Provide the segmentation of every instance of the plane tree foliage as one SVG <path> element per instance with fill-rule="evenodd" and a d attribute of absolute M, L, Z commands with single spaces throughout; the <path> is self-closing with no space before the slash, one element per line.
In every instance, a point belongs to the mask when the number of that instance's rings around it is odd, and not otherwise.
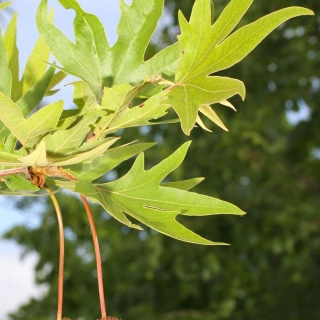
<path fill-rule="evenodd" d="M 0 99 L 1 138 L 2 142 L 0 161 L 4 172 L 11 170 L 12 175 L 3 175 L 0 192 L 4 194 L 43 195 L 43 186 L 53 190 L 68 189 L 101 204 L 93 207 L 101 245 L 105 271 L 109 275 L 105 281 L 111 313 L 123 318 L 170 319 L 235 319 L 262 318 L 270 306 L 281 313 L 281 301 L 289 291 L 293 296 L 291 287 L 281 287 L 276 301 L 272 286 L 282 282 L 275 277 L 271 284 L 263 279 L 260 273 L 281 275 L 286 268 L 283 255 L 310 254 L 309 250 L 299 251 L 302 242 L 317 230 L 307 224 L 299 237 L 286 239 L 283 219 L 288 221 L 288 235 L 296 224 L 297 215 L 290 220 L 287 215 L 301 203 L 301 197 L 294 197 L 288 207 L 283 196 L 304 190 L 307 198 L 313 199 L 319 187 L 311 169 L 294 165 L 295 141 L 300 130 L 313 130 L 304 122 L 294 126 L 286 121 L 283 105 L 286 101 L 288 115 L 295 102 L 300 109 L 303 102 L 313 109 L 312 100 L 317 93 L 313 75 L 297 84 L 310 94 L 304 95 L 297 90 L 293 93 L 280 66 L 277 55 L 292 47 L 292 61 L 282 63 L 283 71 L 290 65 L 303 64 L 296 54 L 307 54 L 295 43 L 315 37 L 290 36 L 290 30 L 299 34 L 299 26 L 282 24 L 291 17 L 312 14 L 310 10 L 299 7 L 253 9 L 260 14 L 250 20 L 248 13 L 234 32 L 234 29 L 253 1 L 232 0 L 224 9 L 218 6 L 219 18 L 212 19 L 216 15 L 212 1 L 196 0 L 189 18 L 187 2 L 180 4 L 186 7 L 185 15 L 179 13 L 180 34 L 177 41 L 156 54 L 157 46 L 151 42 L 145 58 L 145 52 L 162 11 L 163 1 L 134 0 L 130 7 L 121 1 L 122 14 L 118 29 L 119 41 L 111 48 L 98 18 L 83 11 L 76 1 L 59 0 L 64 7 L 75 11 L 75 43 L 71 42 L 53 23 L 53 15 L 48 13 L 47 2 L 42 0 L 38 9 L 37 20 L 40 37 L 27 64 L 22 79 L 18 77 L 18 56 L 15 41 L 15 15 L 10 23 L 0 45 L 2 77 Z M 79 317 L 98 317 L 97 302 L 83 303 L 91 287 L 94 264 L 88 229 L 79 214 L 79 201 L 75 198 L 57 196 L 61 205 L 65 226 L 69 233 L 66 242 L 69 264 L 66 260 L 65 288 L 71 293 L 65 295 L 65 313 Z M 38 282 L 58 281 L 58 265 L 50 248 L 59 241 L 52 221 L 53 211 L 46 201 L 47 212 L 43 216 L 42 227 L 31 232 L 21 225 L 5 235 L 40 253 L 39 272 L 49 266 L 50 271 Z M 56 306 L 55 295 L 56 287 L 51 286 L 48 295 L 39 301 L 33 300 L 14 315 L 11 319 L 42 319 L 54 316 Z M 74 110 L 65 110 L 61 101 L 39 108 L 43 97 L 55 94 L 55 87 L 69 73 L 81 79 L 74 83 Z M 212 194 L 217 198 L 232 199 L 254 215 L 237 223 L 228 217 L 209 217 L 198 219 L 188 217 L 231 213 L 241 215 L 245 212 L 233 205 L 201 194 Z M 262 39 L 280 25 L 279 29 L 271 40 L 277 50 L 262 47 L 255 56 L 250 55 L 240 65 L 234 66 L 259 44 Z M 304 160 L 317 167 L 316 146 L 309 131 L 303 133 L 311 140 L 306 147 L 301 140 L 299 148 L 309 148 Z M 196 247 L 162 236 L 158 232 L 186 242 L 205 244 L 234 243 L 233 248 L 222 248 Z M 249 108 L 230 98 L 237 94 L 244 100 L 245 89 L 242 81 L 235 79 L 234 75 L 248 83 Z M 297 286 L 309 286 L 301 278 L 306 264 L 289 274 Z M 190 144 L 182 136 L 181 131 L 195 140 L 182 168 L 178 168 L 185 157 Z M 190 192 L 202 179 L 193 177 L 208 172 L 210 179 L 195 188 L 201 193 Z M 108 172 L 117 172 L 121 178 L 109 182 L 104 179 Z M 136 156 L 131 169 L 123 165 L 114 171 L 123 161 Z M 173 37 L 168 27 L 164 32 L 162 45 Z M 304 210 L 312 217 L 314 205 L 312 200 Z M 148 149 L 154 145 L 149 139 L 159 142 L 158 153 Z M 39 60 L 48 61 L 51 52 L 57 62 L 39 64 Z M 223 240 L 219 243 L 208 240 L 213 233 Z M 307 32 L 313 32 L 315 23 L 306 22 Z M 47 230 L 46 237 L 39 244 L 43 226 Z M 301 311 L 292 309 L 288 314 L 292 318 Z M 230 116 L 235 104 L 241 111 Z M 168 8 L 175 9 L 176 3 L 167 1 Z M 108 213 L 124 225 L 120 228 L 116 220 L 110 220 Z M 141 143 L 132 143 L 133 132 Z M 264 75 L 273 72 L 275 78 L 271 80 Z M 147 156 L 148 171 L 144 163 L 144 149 Z M 225 130 L 214 129 L 210 121 Z M 266 224 L 262 213 L 269 213 Z M 255 253 L 258 249 L 262 252 L 260 259 Z M 119 132 L 125 142 L 120 145 Z M 150 130 L 149 134 L 141 136 L 144 130 Z M 263 295 L 259 290 L 269 286 Z M 307 298 L 303 305 L 307 307 L 310 302 Z M 260 298 L 266 308 L 259 306 Z M 305 212 L 299 211 L 302 220 Z M 314 119 L 315 110 L 309 120 Z"/>

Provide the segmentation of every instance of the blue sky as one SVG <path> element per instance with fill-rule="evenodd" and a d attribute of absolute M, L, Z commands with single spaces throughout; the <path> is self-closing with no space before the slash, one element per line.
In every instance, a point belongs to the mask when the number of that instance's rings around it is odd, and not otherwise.
<path fill-rule="evenodd" d="M 39 296 L 46 288 L 35 287 L 33 268 L 37 260 L 36 254 L 29 255 L 20 261 L 21 248 L 12 242 L 0 240 L 0 319 L 5 320 L 8 312 L 16 310 L 18 306 L 28 301 L 31 296 Z M 18 12 L 18 45 L 20 53 L 20 69 L 23 69 L 28 57 L 32 50 L 38 36 L 35 20 L 36 10 L 41 0 L 15 0 L 11 7 Z M 89 12 L 97 15 L 106 27 L 107 35 L 111 45 L 117 40 L 116 28 L 120 15 L 119 0 L 109 0 L 105 1 L 97 0 L 78 0 L 83 9 Z M 15 209 L 13 204 L 14 198 L 8 198 L 0 195 L 0 235 L 15 225 L 23 223 L 27 223 L 32 226 L 38 222 L 37 213 L 40 209 L 39 207 L 30 212 L 26 212 L 22 213 Z M 55 24 L 69 37 L 73 40 L 73 20 L 74 14 L 72 10 L 66 10 L 55 0 L 49 0 L 49 7 L 54 6 L 55 10 Z M 63 99 L 71 102 L 72 92 L 72 86 L 62 87 L 64 88 L 52 99 L 56 100 Z M 9 14 L 4 15 L 5 20 L 1 26 L 3 30 L 10 18 Z M 127 4 L 131 1 L 125 1 Z"/>

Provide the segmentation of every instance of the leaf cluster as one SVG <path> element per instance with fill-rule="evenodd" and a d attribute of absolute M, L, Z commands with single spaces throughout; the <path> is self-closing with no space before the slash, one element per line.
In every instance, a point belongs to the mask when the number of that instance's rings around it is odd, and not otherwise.
<path fill-rule="evenodd" d="M 258 45 L 261 40 L 282 23 L 292 17 L 313 14 L 309 9 L 293 7 L 274 12 L 231 33 L 251 4 L 253 0 L 232 0 L 213 25 L 213 6 L 211 0 L 196 0 L 189 21 L 179 14 L 181 33 L 177 41 L 145 62 L 144 55 L 163 9 L 163 0 L 135 0 L 130 7 L 121 0 L 121 16 L 118 28 L 118 40 L 112 48 L 109 44 L 103 26 L 97 17 L 84 11 L 75 0 L 58 0 L 64 8 L 74 10 L 76 16 L 74 20 L 75 44 L 71 41 L 54 25 L 52 14 L 48 14 L 47 0 L 41 0 L 37 14 L 37 21 L 40 37 L 27 63 L 22 79 L 19 79 L 18 50 L 16 46 L 16 14 L 12 19 L 4 36 L 0 38 L 0 162 L 1 170 L 0 193 L 39 195 L 44 183 L 77 192 L 97 202 L 121 223 L 130 227 L 141 229 L 140 222 L 169 236 L 185 241 L 202 244 L 219 244 L 200 237 L 176 221 L 177 215 L 198 216 L 217 214 L 244 214 L 239 208 L 223 201 L 188 191 L 200 179 L 170 183 L 164 182 L 168 174 L 178 167 L 185 157 L 189 143 L 185 143 L 177 151 L 150 170 L 145 171 L 143 151 L 151 147 L 154 143 L 132 143 L 113 146 L 120 138 L 116 135 L 119 130 L 162 123 L 169 124 L 178 120 L 169 117 L 172 108 L 178 116 L 183 132 L 188 135 L 197 124 L 207 129 L 200 117 L 200 113 L 224 129 L 226 128 L 213 109 L 212 104 L 218 103 L 234 108 L 227 99 L 237 94 L 245 98 L 245 88 L 240 80 L 212 75 L 236 64 Z M 54 88 L 68 73 L 81 79 L 73 83 L 75 109 L 66 110 L 60 101 L 41 107 L 43 98 L 56 92 Z M 107 183 L 96 183 L 104 175 L 124 161 L 137 155 L 135 163 L 126 175 L 115 181 Z M 50 51 L 61 65 L 54 62 L 47 68 Z M 128 216 L 139 222 L 133 223 Z"/>

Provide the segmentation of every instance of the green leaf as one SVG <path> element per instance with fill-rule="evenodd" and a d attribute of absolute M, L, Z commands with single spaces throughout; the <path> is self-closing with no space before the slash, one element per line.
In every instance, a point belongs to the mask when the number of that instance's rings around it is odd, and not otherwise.
<path fill-rule="evenodd" d="M 210 120 L 223 129 L 223 130 L 228 131 L 228 130 L 222 121 L 218 116 L 214 110 L 209 106 L 211 105 L 202 105 L 199 109 L 199 111 L 210 119 Z"/>
<path fill-rule="evenodd" d="M 238 94 L 243 98 L 245 93 L 243 84 L 239 80 L 207 76 L 215 72 L 228 68 L 241 60 L 251 51 L 273 30 L 282 23 L 292 17 L 307 14 L 313 14 L 311 10 L 295 7 L 289 8 L 278 11 L 264 17 L 253 23 L 243 27 L 227 37 L 237 24 L 252 2 L 252 0 L 232 0 L 215 24 L 212 27 L 211 4 L 210 0 L 197 0 L 194 5 L 189 24 L 180 12 L 179 19 L 181 30 L 179 38 L 180 50 L 180 62 L 175 79 L 176 84 L 170 88 L 166 103 L 170 103 L 180 117 L 183 131 L 189 135 L 197 119 L 199 106 L 211 104 Z"/>
<path fill-rule="evenodd" d="M 10 130 L 7 136 L 7 137 L 0 142 L 0 153 L 4 153 L 0 156 L 0 162 L 3 161 L 10 161 L 7 165 L 8 166 L 23 166 L 22 162 L 18 161 L 17 160 L 21 157 L 26 156 L 27 154 L 26 150 L 23 148 L 18 149 L 20 150 L 15 150 L 17 140 L 13 134 L 10 134 Z M 3 168 L 4 170 L 6 165 L 3 162 L 1 165 L 0 163 L 0 167 L 3 166 L 2 170 Z M 13 157 L 10 156 L 11 153 Z"/>
<path fill-rule="evenodd" d="M 119 37 L 117 42 L 112 49 L 112 74 L 109 75 L 112 77 L 112 85 L 117 84 L 129 83 L 134 84 L 141 82 L 144 78 L 144 75 L 140 75 L 138 71 L 144 61 L 144 57 L 145 51 L 154 32 L 158 21 L 162 14 L 163 0 L 151 0 L 147 1 L 143 0 L 137 0 L 133 1 L 131 6 L 126 5 L 124 1 L 120 1 L 121 16 L 117 31 Z"/>
<path fill-rule="evenodd" d="M 66 8 L 71 8 L 76 11 L 75 26 L 75 31 L 76 45 L 69 40 L 50 20 L 48 16 L 47 4 L 47 0 L 42 0 L 39 6 L 37 17 L 37 24 L 40 33 L 54 55 L 63 66 L 66 72 L 77 76 L 86 81 L 98 100 L 100 102 L 102 91 L 102 79 L 100 70 L 103 70 L 103 65 L 107 55 L 109 46 L 105 36 L 103 27 L 98 18 L 93 15 L 85 13 L 75 0 L 60 0 L 60 3 Z"/>
<path fill-rule="evenodd" d="M 21 109 L 23 113 L 24 116 L 26 116 L 36 108 L 41 102 L 43 98 L 54 75 L 55 70 L 54 67 L 50 67 L 42 76 L 38 81 L 33 84 L 16 103 Z"/>
<path fill-rule="evenodd" d="M 186 180 L 182 181 L 166 182 L 164 182 L 160 183 L 160 186 L 164 187 L 168 187 L 187 191 L 192 189 L 193 188 L 205 179 L 203 178 L 195 178 Z"/>
<path fill-rule="evenodd" d="M 157 143 L 139 143 L 141 144 L 125 145 L 115 148 L 108 150 L 102 155 L 88 162 L 79 163 L 79 164 L 69 167 L 70 170 L 76 173 L 83 179 L 90 181 L 95 180 L 102 176 L 117 166 L 124 161 L 151 147 Z"/>
<path fill-rule="evenodd" d="M 47 68 L 50 55 L 50 50 L 43 39 L 39 37 L 27 61 L 21 82 L 22 82 L 22 96 L 37 83 L 42 78 L 45 73 Z"/>
<path fill-rule="evenodd" d="M 212 17 L 210 8 L 211 4 L 209 0 L 197 0 L 193 8 L 189 24 L 186 21 L 181 13 L 179 15 L 179 20 L 181 25 L 182 33 L 179 38 L 180 50 L 183 50 L 183 54 L 181 58 L 181 63 L 177 71 L 176 80 L 177 81 L 197 73 L 202 64 L 208 64 L 211 62 L 209 56 L 212 50 L 232 31 L 254 0 L 232 0 L 222 13 L 216 22 L 212 25 Z M 209 75 L 208 71 L 205 75 Z"/>
<path fill-rule="evenodd" d="M 11 191 L 24 191 L 35 192 L 40 190 L 38 187 L 33 184 L 28 180 L 26 178 L 19 175 L 12 175 L 9 177 L 5 178 L 5 182 L 8 187 Z"/>
<path fill-rule="evenodd" d="M 11 96 L 11 92 L 12 78 L 7 58 L 6 50 L 5 48 L 1 30 L 0 28 L 0 75 L 1 73 L 0 82 L 0 91 L 4 93 L 6 95 L 10 97 Z"/>
<path fill-rule="evenodd" d="M 117 116 L 109 125 L 109 126 L 105 133 L 111 133 L 123 128 L 133 127 L 137 126 L 150 125 L 155 124 L 149 120 L 157 119 L 167 114 L 167 110 L 171 107 L 166 102 L 165 92 L 161 92 L 161 93 L 154 96 L 145 101 L 142 105 L 131 108 L 133 109 L 128 108 Z"/>
<path fill-rule="evenodd" d="M 178 67 L 179 61 L 179 45 L 180 44 L 176 43 L 162 50 L 153 57 L 144 63 L 141 67 L 141 73 L 147 75 L 158 75 L 165 79 L 172 80 L 174 79 L 176 71 Z"/>
<path fill-rule="evenodd" d="M 63 111 L 59 120 L 56 130 L 64 130 L 71 126 L 74 122 L 75 123 L 78 118 L 78 115 L 79 111 L 77 110 L 72 109 L 70 110 L 63 110 Z"/>
<path fill-rule="evenodd" d="M 0 4 L 0 10 L 1 10 L 7 7 L 13 3 L 11 2 L 3 2 L 1 3 Z"/>
<path fill-rule="evenodd" d="M 145 62 L 144 57 L 145 51 L 162 13 L 163 0 L 135 0 L 130 7 L 121 0 L 121 16 L 118 28 L 118 42 L 110 49 L 102 24 L 98 18 L 91 14 L 84 12 L 75 0 L 58 0 L 65 8 L 74 10 L 76 14 L 74 25 L 76 44 L 72 43 L 63 33 L 50 22 L 47 12 L 47 0 L 42 0 L 37 13 L 37 22 L 39 31 L 54 55 L 62 65 L 65 71 L 81 78 L 87 83 L 96 97 L 98 103 L 101 102 L 103 88 L 115 85 L 127 84 L 136 85 L 142 83 L 146 77 L 155 74 L 172 79 L 177 68 L 179 60 L 179 48 L 177 44 L 172 45 Z"/>
<path fill-rule="evenodd" d="M 63 109 L 63 102 L 61 101 L 51 104 L 39 110 L 29 118 L 25 119 L 19 106 L 16 104 L 9 98 L 0 92 L 0 119 L 24 147 L 33 147 L 41 138 L 45 134 L 56 127 Z"/>
<path fill-rule="evenodd" d="M 19 80 L 19 52 L 16 43 L 16 39 L 17 17 L 17 13 L 15 13 L 12 18 L 7 28 L 4 38 L 4 44 L 6 49 L 8 62 L 12 77 L 12 87 L 15 90 L 12 90 L 11 97 L 13 101 L 17 101 L 21 95 L 21 84 Z"/>
<path fill-rule="evenodd" d="M 7 137 L 10 133 L 10 132 L 4 125 L 0 120 L 0 140 Z"/>
<path fill-rule="evenodd" d="M 67 166 L 75 164 L 86 161 L 93 158 L 97 157 L 105 152 L 110 146 L 116 142 L 119 138 L 113 138 L 111 139 L 107 139 L 107 141 L 101 145 L 100 145 L 93 149 L 79 154 L 71 155 L 57 159 L 53 159 L 53 164 L 57 166 Z"/>
<path fill-rule="evenodd" d="M 122 113 L 124 109 L 128 107 L 129 104 L 137 93 L 139 88 L 140 87 L 134 87 L 128 84 L 124 84 L 122 85 L 116 85 L 111 88 L 105 87 L 104 89 L 104 93 L 101 105 L 103 109 L 104 108 L 110 111 L 113 111 L 115 115 Z"/>
<path fill-rule="evenodd" d="M 190 143 L 184 143 L 176 152 L 156 166 L 146 172 L 144 169 L 144 158 L 143 153 L 139 155 L 130 171 L 123 177 L 113 182 L 102 184 L 92 184 L 77 177 L 79 181 L 75 183 L 75 191 L 80 193 L 99 202 L 108 212 L 121 222 L 131 227 L 137 227 L 127 219 L 126 214 L 160 232 L 177 239 L 188 242 L 210 245 L 221 244 L 207 240 L 187 229 L 176 221 L 176 216 L 180 214 L 192 216 L 200 216 L 216 214 L 236 214 L 240 215 L 244 214 L 239 208 L 226 202 L 188 191 L 167 187 L 161 187 L 159 184 L 168 174 L 179 166 L 183 160 Z"/>
<path fill-rule="evenodd" d="M 49 96 L 54 94 L 55 93 L 59 91 L 59 89 L 53 90 L 52 89 L 61 82 L 61 81 L 65 79 L 67 75 L 68 74 L 61 70 L 54 74 L 54 75 L 47 89 L 47 93 L 46 91 L 45 96 Z"/>
<path fill-rule="evenodd" d="M 242 82 L 236 79 L 221 77 L 204 77 L 198 79 L 194 78 L 187 82 L 177 84 L 167 95 L 168 99 L 163 101 L 166 104 L 171 104 L 179 116 L 181 121 L 182 128 L 185 134 L 189 135 L 197 119 L 198 111 L 201 105 L 212 104 L 228 98 L 238 93 L 244 100 L 245 94 L 245 88 Z"/>
<path fill-rule="evenodd" d="M 23 166 L 23 163 L 18 159 L 22 157 L 20 155 L 16 155 L 11 153 L 4 152 L 0 152 L 0 166 L 4 166 L 2 167 L 9 166 L 14 166 L 14 167 L 18 166 Z"/>
<path fill-rule="evenodd" d="M 90 111 L 98 109 L 100 107 L 97 103 L 96 98 L 92 91 L 90 89 L 87 83 L 83 81 L 77 81 L 72 83 L 74 86 L 73 102 L 76 104 L 80 111 L 80 114 Z"/>
<path fill-rule="evenodd" d="M 37 146 L 35 150 L 33 152 L 26 156 L 19 159 L 25 166 L 40 166 L 38 167 L 50 165 L 50 162 L 47 161 L 46 154 L 46 145 L 44 141 L 42 140 Z"/>
<path fill-rule="evenodd" d="M 109 137 L 107 138 L 98 140 L 94 140 L 86 139 L 82 145 L 78 148 L 73 150 L 73 151 L 68 153 L 68 155 L 72 155 L 79 154 L 85 152 L 90 151 L 103 144 L 108 141 L 113 141 L 114 137 Z M 119 139 L 118 137 L 117 139 Z M 90 159 L 89 161 L 91 161 Z"/>
<path fill-rule="evenodd" d="M 281 24 L 291 18 L 303 15 L 314 15 L 311 10 L 299 7 L 290 7 L 272 13 L 263 17 L 252 23 L 236 31 L 223 42 L 214 49 L 209 57 L 214 60 L 206 66 L 202 66 L 199 63 L 199 71 L 194 72 L 210 73 L 219 71 L 230 67 L 243 59 L 247 55 L 270 33 Z"/>
<path fill-rule="evenodd" d="M 214 35 L 213 40 L 207 49 L 208 51 L 213 47 L 218 44 L 226 38 L 232 31 L 237 25 L 250 6 L 254 0 L 231 0 L 229 4 L 225 8 L 217 20 L 212 27 L 211 33 Z"/>
<path fill-rule="evenodd" d="M 121 85 L 116 85 L 111 88 L 105 87 L 102 102 L 100 108 L 107 112 L 105 116 L 101 118 L 99 122 L 96 126 L 99 129 L 94 132 L 98 138 L 106 132 L 111 132 L 109 129 L 112 123 L 119 117 L 123 116 L 123 114 L 131 108 L 131 102 L 139 90 L 140 86 L 134 87 L 128 84 Z"/>
<path fill-rule="evenodd" d="M 65 130 L 61 130 L 57 131 L 51 135 L 46 136 L 44 139 L 45 143 L 46 141 L 48 158 L 50 159 L 55 158 L 60 158 L 68 153 L 72 151 L 76 151 L 79 147 L 84 141 L 86 137 L 90 130 L 90 126 L 96 121 L 99 115 L 96 111 L 92 111 L 87 113 L 74 125 L 70 128 Z"/>

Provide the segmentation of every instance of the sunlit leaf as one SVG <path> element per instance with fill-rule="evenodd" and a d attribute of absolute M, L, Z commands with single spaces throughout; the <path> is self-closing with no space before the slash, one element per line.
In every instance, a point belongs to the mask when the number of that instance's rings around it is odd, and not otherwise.
<path fill-rule="evenodd" d="M 70 166 L 69 169 L 76 173 L 83 179 L 90 181 L 92 181 L 102 176 L 117 166 L 124 161 L 151 147 L 157 143 L 139 143 L 141 144 L 136 144 L 118 147 L 107 150 L 104 154 L 90 161 L 81 163 L 73 166 Z"/>
<path fill-rule="evenodd" d="M 33 49 L 33 50 L 28 59 L 25 67 L 22 79 L 22 96 L 41 79 L 46 71 L 47 67 L 47 62 L 49 61 L 50 51 L 44 40 L 40 36 Z"/>
<path fill-rule="evenodd" d="M 25 119 L 19 106 L 16 104 L 9 98 L 0 92 L 0 102 L 1 106 L 0 111 L 0 119 L 15 136 L 22 145 L 26 147 L 32 147 L 39 141 L 44 134 L 56 127 L 63 109 L 63 103 L 62 101 L 51 104 L 41 109 L 29 118 Z"/>
<path fill-rule="evenodd" d="M 15 13 L 12 18 L 6 30 L 4 37 L 4 44 L 6 49 L 8 62 L 12 77 L 12 86 L 14 89 L 11 93 L 11 97 L 13 101 L 17 101 L 21 95 L 21 84 L 19 80 L 19 52 L 16 44 L 17 40 L 16 34 L 17 22 L 17 13 Z"/>
<path fill-rule="evenodd" d="M 51 164 L 47 161 L 46 154 L 46 145 L 44 141 L 41 141 L 33 152 L 28 155 L 24 157 L 19 159 L 25 166 L 46 166 Z"/>
<path fill-rule="evenodd" d="M 176 216 L 180 214 L 192 216 L 200 216 L 216 214 L 236 214 L 240 215 L 245 214 L 239 208 L 226 202 L 183 190 L 167 187 L 161 187 L 159 184 L 168 174 L 179 166 L 185 157 L 188 147 L 191 143 L 187 143 L 182 146 L 173 154 L 151 169 L 146 171 L 144 169 L 144 158 L 143 153 L 139 155 L 130 171 L 123 177 L 113 182 L 102 184 L 92 184 L 85 180 L 80 179 L 75 184 L 75 190 L 80 193 L 99 202 L 108 212 L 121 222 L 131 227 L 134 226 L 125 216 L 128 215 L 158 231 L 174 238 L 188 242 L 210 245 L 221 244 L 207 240 L 187 229 L 176 221 Z"/>
<path fill-rule="evenodd" d="M 177 189 L 186 190 L 190 190 L 200 183 L 205 179 L 203 178 L 192 178 L 194 179 L 190 179 L 182 181 L 178 181 L 162 182 L 161 181 L 160 186 L 164 187 L 168 187 Z"/>
<path fill-rule="evenodd" d="M 11 92 L 12 78 L 7 58 L 6 50 L 5 48 L 1 30 L 0 31 L 0 76 L 1 74 L 0 81 L 0 91 L 10 97 L 11 96 Z"/>
<path fill-rule="evenodd" d="M 59 166 L 67 166 L 79 163 L 96 157 L 104 153 L 110 146 L 116 142 L 119 138 L 112 138 L 114 139 L 109 139 L 104 143 L 89 151 L 78 154 L 68 156 L 59 158 L 53 160 L 54 165 Z"/>
<path fill-rule="evenodd" d="M 96 121 L 99 116 L 96 111 L 86 113 L 75 125 L 70 128 L 65 130 L 61 130 L 57 131 L 51 135 L 49 135 L 44 139 L 45 143 L 46 141 L 48 158 L 60 158 L 64 155 L 72 151 L 77 151 L 77 149 L 84 141 L 86 137 L 90 130 L 90 126 Z"/>
<path fill-rule="evenodd" d="M 310 10 L 297 7 L 283 9 L 266 16 L 253 23 L 241 28 L 232 34 L 228 36 L 251 4 L 252 0 L 232 0 L 220 17 L 212 27 L 211 6 L 210 0 L 196 0 L 188 23 L 180 11 L 179 18 L 181 33 L 179 37 L 180 49 L 180 61 L 175 79 L 176 84 L 170 89 L 166 103 L 170 103 L 180 117 L 183 131 L 189 135 L 197 119 L 198 110 L 201 105 L 217 103 L 238 93 L 244 100 L 245 93 L 244 86 L 240 81 L 233 79 L 208 76 L 214 72 L 228 68 L 241 60 L 259 44 L 269 33 L 286 20 L 296 16 L 314 14 Z"/>
<path fill-rule="evenodd" d="M 42 76 L 40 79 L 39 79 L 30 87 L 28 89 L 24 94 L 16 103 L 19 106 L 22 111 L 24 116 L 26 116 L 36 108 L 41 102 L 53 77 L 55 71 L 54 67 L 50 67 Z"/>

